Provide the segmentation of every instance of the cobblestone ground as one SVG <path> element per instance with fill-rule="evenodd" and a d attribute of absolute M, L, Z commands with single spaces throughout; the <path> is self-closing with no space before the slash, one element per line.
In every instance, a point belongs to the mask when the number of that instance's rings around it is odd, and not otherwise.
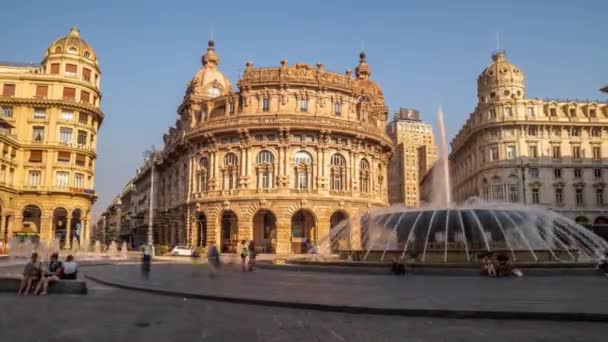
<path fill-rule="evenodd" d="M 251 298 L 295 302 L 389 308 L 461 310 L 559 312 L 582 313 L 608 313 L 608 298 L 605 294 L 608 286 L 608 278 L 600 276 L 557 276 L 510 278 L 492 278 L 472 276 L 407 276 L 403 277 L 323 273 L 315 272 L 295 272 L 260 270 L 250 273 L 240 272 L 237 265 L 225 265 L 222 275 L 214 279 L 208 279 L 208 265 L 170 264 L 154 265 L 149 281 L 141 278 L 137 265 L 108 266 L 90 267 L 84 272 L 109 281 L 186 293 L 199 293 L 222 296 Z"/>
<path fill-rule="evenodd" d="M 605 341 L 608 334 L 608 324 L 582 323 L 417 318 L 388 316 L 360 315 L 273 308 L 159 296 L 112 288 L 89 282 L 90 292 L 87 296 L 65 295 L 52 295 L 45 297 L 28 297 L 20 298 L 8 293 L 0 294 L 0 341 L 20 342 L 123 341 L 143 341 L 147 342 L 164 341 L 266 341 L 270 342 L 351 341 L 490 341 L 494 342 L 505 341 Z"/>

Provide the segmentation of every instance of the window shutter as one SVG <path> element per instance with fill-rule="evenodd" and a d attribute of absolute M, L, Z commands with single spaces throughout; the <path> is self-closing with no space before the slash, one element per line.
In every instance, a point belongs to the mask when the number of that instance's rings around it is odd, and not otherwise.
<path fill-rule="evenodd" d="M 58 63 L 54 63 L 52 64 L 51 65 L 51 69 L 50 73 L 53 74 L 59 74 L 59 72 L 60 64 Z"/>
<path fill-rule="evenodd" d="M 36 97 L 46 98 L 48 94 L 48 86 L 46 85 L 37 85 L 36 90 Z"/>
<path fill-rule="evenodd" d="M 91 70 L 86 68 L 83 68 L 83 79 L 86 81 L 90 81 L 91 79 Z"/>
<path fill-rule="evenodd" d="M 71 64 L 66 64 L 66 72 L 73 73 L 77 73 L 77 65 Z"/>
<path fill-rule="evenodd" d="M 85 91 L 81 91 L 81 101 L 86 102 L 88 103 L 89 101 L 89 93 Z"/>
<path fill-rule="evenodd" d="M 4 84 L 3 89 L 3 95 L 6 96 L 14 96 L 15 94 L 15 85 L 13 84 Z"/>
<path fill-rule="evenodd" d="M 42 162 L 42 151 L 40 150 L 34 150 L 30 151 L 30 157 L 29 161 L 32 162 Z"/>
<path fill-rule="evenodd" d="M 58 161 L 62 162 L 66 162 L 69 163 L 71 158 L 71 153 L 69 152 L 63 151 L 59 151 L 58 154 Z"/>
<path fill-rule="evenodd" d="M 76 89 L 74 88 L 64 87 L 63 90 L 63 97 L 66 98 L 71 99 L 75 99 L 75 97 Z"/>

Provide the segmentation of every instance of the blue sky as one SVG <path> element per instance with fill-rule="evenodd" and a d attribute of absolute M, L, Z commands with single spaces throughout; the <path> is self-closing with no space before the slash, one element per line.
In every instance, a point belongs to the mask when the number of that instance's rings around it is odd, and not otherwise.
<path fill-rule="evenodd" d="M 606 99 L 597 89 L 608 84 L 607 0 L 572 1 L 316 1 L 97 1 L 33 1 L 21 0 L 4 3 L 0 15 L 0 61 L 39 62 L 46 48 L 55 38 L 68 33 L 71 26 L 79 27 L 82 37 L 96 48 L 102 69 L 102 108 L 106 116 L 98 138 L 97 191 L 99 195 L 96 212 L 105 207 L 131 177 L 142 160 L 142 151 L 154 144 L 161 146 L 162 135 L 177 118 L 176 109 L 184 94 L 186 84 L 201 65 L 200 58 L 212 33 L 221 59 L 220 69 L 235 83 L 247 60 L 253 60 L 256 66 L 277 66 L 284 57 L 290 62 L 323 63 L 326 69 L 339 72 L 356 67 L 359 51 L 364 47 L 372 70 L 372 78 L 382 86 L 389 107 L 395 110 L 401 106 L 420 109 L 424 120 L 434 123 L 438 105 L 443 105 L 449 135 L 456 133 L 476 104 L 476 77 L 490 62 L 491 52 L 496 49 L 496 34 L 500 34 L 501 48 L 507 49 L 507 58 L 526 73 L 528 97 L 537 97 Z"/>

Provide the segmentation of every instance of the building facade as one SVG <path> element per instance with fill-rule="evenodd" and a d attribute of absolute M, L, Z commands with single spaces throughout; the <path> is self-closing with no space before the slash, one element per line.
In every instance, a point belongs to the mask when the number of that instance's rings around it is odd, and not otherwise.
<path fill-rule="evenodd" d="M 424 123 L 420 120 L 418 111 L 402 108 L 395 116 L 395 120 L 387 126 L 388 135 L 392 138 L 395 148 L 395 152 L 389 164 L 389 204 L 402 205 L 412 208 L 420 207 L 420 181 L 437 160 L 437 150 L 431 125 Z"/>
<path fill-rule="evenodd" d="M 87 239 L 90 233 L 91 207 L 96 198 L 94 190 L 94 175 L 96 156 L 97 132 L 103 119 L 103 114 L 100 109 L 100 68 L 94 49 L 80 37 L 78 29 L 73 28 L 68 35 L 59 38 L 49 45 L 39 65 L 0 63 L 0 157 L 0 238 L 6 241 L 15 236 L 28 236 L 45 241 L 59 238 L 63 246 L 68 247 L 73 239 Z"/>
<path fill-rule="evenodd" d="M 608 178 L 608 106 L 607 102 L 593 101 L 561 100 L 531 98 L 526 95 L 524 72 L 508 61 L 503 52 L 493 54 L 493 63 L 483 70 L 478 79 L 478 105 L 451 143 L 450 164 L 454 198 L 458 202 L 474 196 L 493 201 L 503 201 L 548 207 L 582 223 L 608 223 L 608 202 L 606 189 Z"/>
<path fill-rule="evenodd" d="M 219 58 L 212 41 L 202 59 L 202 66 L 190 83 L 178 112 L 179 118 L 164 136 L 165 147 L 154 160 L 154 242 L 168 245 L 185 244 L 199 247 L 213 242 L 224 252 L 234 252 L 238 241 L 253 239 L 259 251 L 283 254 L 303 252 L 306 244 L 326 241 L 335 247 L 357 247 L 361 245 L 360 219 L 369 209 L 387 206 L 387 167 L 392 151 L 391 142 L 385 132 L 387 110 L 381 88 L 369 78 L 371 72 L 363 52 L 353 78 L 351 69 L 342 74 L 325 71 L 322 65 L 290 64 L 284 59 L 279 67 L 256 68 L 249 61 L 235 90 L 226 76 L 218 70 Z M 330 228 L 342 223 L 350 238 L 328 242 Z"/>

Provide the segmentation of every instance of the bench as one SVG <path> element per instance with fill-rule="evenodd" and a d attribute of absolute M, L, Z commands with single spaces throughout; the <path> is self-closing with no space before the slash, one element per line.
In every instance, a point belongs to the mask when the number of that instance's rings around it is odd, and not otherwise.
<path fill-rule="evenodd" d="M 81 280 L 60 280 L 49 283 L 48 294 L 87 294 L 87 286 L 85 281 Z M 20 276 L 4 276 L 0 275 L 0 292 L 11 292 L 17 294 L 21 283 L 22 277 Z M 33 292 L 30 290 L 30 294 Z"/>

